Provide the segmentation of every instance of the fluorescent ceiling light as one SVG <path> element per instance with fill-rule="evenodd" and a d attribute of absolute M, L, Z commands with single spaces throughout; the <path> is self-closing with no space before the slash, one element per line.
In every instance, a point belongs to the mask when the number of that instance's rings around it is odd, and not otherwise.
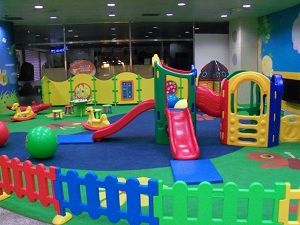
<path fill-rule="evenodd" d="M 35 5 L 34 8 L 37 9 L 43 9 L 43 6 L 41 5 Z"/>
<path fill-rule="evenodd" d="M 243 8 L 250 8 L 251 6 L 251 4 L 245 4 L 244 3 Z"/>
<path fill-rule="evenodd" d="M 40 34 L 37 34 L 34 36 L 39 37 L 40 37 Z"/>
<path fill-rule="evenodd" d="M 51 16 L 48 18 L 53 19 L 57 19 L 57 17 L 55 16 Z"/>
<path fill-rule="evenodd" d="M 108 3 L 107 6 L 112 7 L 116 6 L 115 5 L 115 3 Z"/>
<path fill-rule="evenodd" d="M 158 27 L 157 26 L 153 26 L 153 29 L 157 29 Z"/>
<path fill-rule="evenodd" d="M 69 34 L 70 33 L 74 31 L 71 29 L 68 30 Z"/>
<path fill-rule="evenodd" d="M 187 34 L 191 33 L 189 31 L 185 31 L 186 35 Z"/>
<path fill-rule="evenodd" d="M 178 2 L 178 4 L 176 5 L 181 6 L 185 6 L 187 4 L 184 2 Z"/>
<path fill-rule="evenodd" d="M 173 16 L 173 13 L 167 13 L 166 16 Z"/>
<path fill-rule="evenodd" d="M 227 18 L 229 16 L 227 14 L 223 14 L 222 13 L 221 18 Z"/>
<path fill-rule="evenodd" d="M 113 27 L 112 26 L 111 31 L 115 31 L 116 29 L 117 28 Z"/>
<path fill-rule="evenodd" d="M 111 12 L 108 16 L 111 17 L 115 17 L 115 14 Z"/>

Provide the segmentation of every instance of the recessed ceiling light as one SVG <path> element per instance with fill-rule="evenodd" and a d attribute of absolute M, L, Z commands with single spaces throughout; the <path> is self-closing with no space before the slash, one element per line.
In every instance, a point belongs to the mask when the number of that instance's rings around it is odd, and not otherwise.
<path fill-rule="evenodd" d="M 78 38 L 80 36 L 78 35 L 74 35 L 75 38 Z"/>
<path fill-rule="evenodd" d="M 108 16 L 111 17 L 115 17 L 115 14 L 111 12 Z"/>
<path fill-rule="evenodd" d="M 178 2 L 178 4 L 176 5 L 181 6 L 185 6 L 187 4 L 184 2 Z"/>
<path fill-rule="evenodd" d="M 229 16 L 227 14 L 223 14 L 222 13 L 221 18 L 227 18 Z"/>
<path fill-rule="evenodd" d="M 197 30 L 201 29 L 198 27 L 193 28 L 196 30 Z"/>
<path fill-rule="evenodd" d="M 250 8 L 252 6 L 249 4 L 245 4 L 244 3 L 243 8 Z"/>
<path fill-rule="evenodd" d="M 34 8 L 37 9 L 43 9 L 43 6 L 41 5 L 35 5 Z"/>
<path fill-rule="evenodd" d="M 148 34 L 147 36 L 146 34 L 145 38 L 149 38 Z"/>
<path fill-rule="evenodd" d="M 34 36 L 39 37 L 40 37 L 40 34 L 37 34 Z"/>
<path fill-rule="evenodd" d="M 186 35 L 187 34 L 191 33 L 189 31 L 185 31 Z"/>
<path fill-rule="evenodd" d="M 151 34 L 154 32 L 150 31 L 147 33 Z"/>
<path fill-rule="evenodd" d="M 166 16 L 173 16 L 173 13 L 167 13 Z"/>
<path fill-rule="evenodd" d="M 115 31 L 116 29 L 117 28 L 113 27 L 112 26 L 111 31 Z"/>
<path fill-rule="evenodd" d="M 71 29 L 69 29 L 68 32 L 71 33 L 74 31 Z"/>
<path fill-rule="evenodd" d="M 110 35 L 114 36 L 117 34 L 113 33 Z"/>
<path fill-rule="evenodd" d="M 153 29 L 157 29 L 158 27 L 157 26 L 153 26 Z"/>
<path fill-rule="evenodd" d="M 57 19 L 57 17 L 55 16 L 51 16 L 48 18 L 53 19 Z"/>
<path fill-rule="evenodd" d="M 112 7 L 116 6 L 115 5 L 115 3 L 108 3 L 107 6 Z"/>

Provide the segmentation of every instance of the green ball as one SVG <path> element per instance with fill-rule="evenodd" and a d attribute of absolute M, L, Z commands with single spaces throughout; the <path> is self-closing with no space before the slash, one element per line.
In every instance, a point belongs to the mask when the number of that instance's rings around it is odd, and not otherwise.
<path fill-rule="evenodd" d="M 26 141 L 25 145 L 29 153 L 33 158 L 40 159 L 45 159 L 50 157 L 53 156 L 56 150 L 58 144 L 57 141 L 57 137 L 55 133 L 49 128 L 44 126 L 34 127 L 26 136 Z"/>

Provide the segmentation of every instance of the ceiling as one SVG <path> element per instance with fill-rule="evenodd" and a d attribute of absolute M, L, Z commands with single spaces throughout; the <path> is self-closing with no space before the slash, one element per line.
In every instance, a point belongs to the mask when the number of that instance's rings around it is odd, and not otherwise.
<path fill-rule="evenodd" d="M 156 22 L 182 22 L 191 21 L 202 22 L 212 22 L 227 21 L 241 17 L 257 17 L 269 14 L 275 12 L 300 4 L 300 0 L 206 0 L 181 0 L 187 4 L 184 6 L 177 6 L 178 0 L 99 0 L 88 0 L 84 1 L 76 0 L 0 0 L 0 20 L 6 20 L 11 21 L 16 25 L 39 25 L 62 24 L 83 24 L 109 22 L 143 22 L 147 21 Z M 252 7 L 247 9 L 242 8 L 243 3 L 251 3 Z M 227 13 L 230 15 L 226 18 L 220 18 L 221 13 Z M 34 9 L 34 5 L 43 5 L 44 9 Z M 115 7 L 108 7 L 106 3 L 116 3 Z M 115 17 L 108 17 L 109 13 L 114 13 Z M 166 16 L 166 13 L 173 13 L 173 16 Z M 58 19 L 50 19 L 49 16 L 54 16 Z"/>

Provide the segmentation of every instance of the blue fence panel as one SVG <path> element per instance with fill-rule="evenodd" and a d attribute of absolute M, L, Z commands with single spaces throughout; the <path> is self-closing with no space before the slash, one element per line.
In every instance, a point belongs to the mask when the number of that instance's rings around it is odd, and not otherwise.
<path fill-rule="evenodd" d="M 278 146 L 279 142 L 280 127 L 281 117 L 281 103 L 283 92 L 283 80 L 281 75 L 273 75 L 271 79 L 270 86 L 270 101 L 269 124 L 269 128 L 268 147 Z"/>
<path fill-rule="evenodd" d="M 58 167 L 57 172 L 57 178 L 54 184 L 55 196 L 59 201 L 62 213 L 63 216 L 68 208 L 74 215 L 78 215 L 83 212 L 87 212 L 91 218 L 96 219 L 102 216 L 106 216 L 112 223 L 116 223 L 120 220 L 123 219 L 127 220 L 130 225 L 138 225 L 142 223 L 147 223 L 151 225 L 158 225 L 158 218 L 154 217 L 153 212 L 153 197 L 158 195 L 158 180 L 149 180 L 148 185 L 141 185 L 136 178 L 131 178 L 124 182 L 119 182 L 117 178 L 113 176 L 108 176 L 104 179 L 99 179 L 95 173 L 88 172 L 83 178 L 79 176 L 76 170 L 69 170 L 65 175 L 61 173 L 61 171 Z M 147 213 L 142 213 L 141 200 L 141 195 L 146 195 L 148 198 L 149 204 Z M 120 206 L 120 193 L 126 193 L 127 208 L 125 209 Z M 105 199 L 101 199 L 99 193 L 100 189 L 105 191 Z M 104 200 L 106 201 L 106 206 L 99 204 Z M 83 187 L 85 188 L 85 192 L 83 192 Z"/>

